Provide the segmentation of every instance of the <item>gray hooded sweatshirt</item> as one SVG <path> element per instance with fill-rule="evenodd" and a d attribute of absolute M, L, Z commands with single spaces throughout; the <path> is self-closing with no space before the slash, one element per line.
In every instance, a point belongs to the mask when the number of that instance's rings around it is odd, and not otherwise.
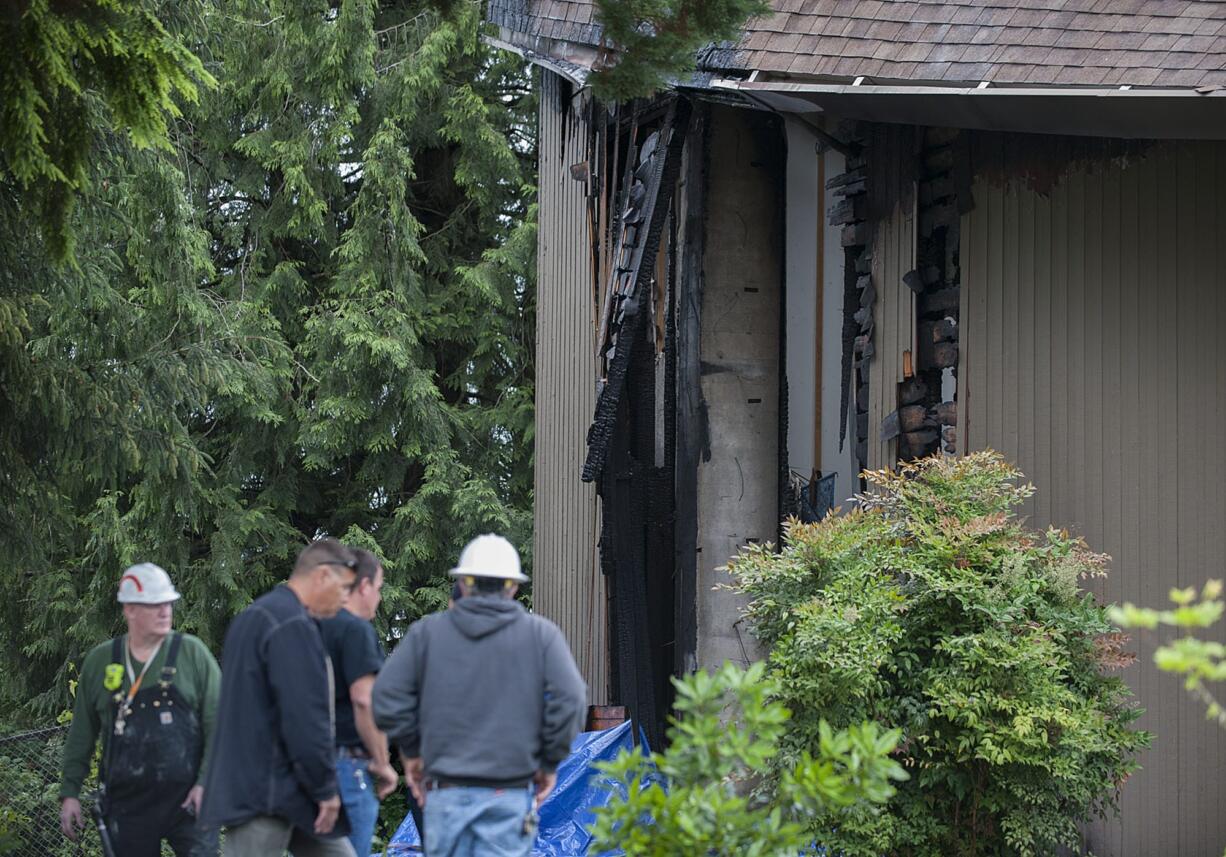
<path fill-rule="evenodd" d="M 500 597 L 475 595 L 464 598 L 450 609 L 416 621 L 379 672 L 373 691 L 374 720 L 407 757 L 422 757 L 426 775 L 441 781 L 470 786 L 514 787 L 528 783 L 537 770 L 552 771 L 565 758 L 582 723 L 586 702 L 586 689 L 562 632 L 550 621 L 526 612 L 520 603 Z"/>

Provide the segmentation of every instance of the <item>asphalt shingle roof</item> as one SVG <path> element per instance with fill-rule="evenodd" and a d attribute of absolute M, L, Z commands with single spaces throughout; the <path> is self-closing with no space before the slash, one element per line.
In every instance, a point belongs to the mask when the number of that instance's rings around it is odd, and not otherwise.
<path fill-rule="evenodd" d="M 825 79 L 871 78 L 876 82 L 901 81 L 958 84 L 989 82 L 999 85 L 1193 88 L 1226 84 L 1226 0 L 773 0 L 774 14 L 751 21 L 736 49 L 704 52 L 703 63 L 709 70 L 737 70 Z M 490 0 L 487 16 L 492 22 L 526 36 L 598 44 L 600 33 L 594 3 L 584 0 Z"/>

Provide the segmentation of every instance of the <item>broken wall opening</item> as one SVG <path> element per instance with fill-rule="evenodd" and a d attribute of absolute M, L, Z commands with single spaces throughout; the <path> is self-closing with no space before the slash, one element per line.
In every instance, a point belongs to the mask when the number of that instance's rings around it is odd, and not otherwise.
<path fill-rule="evenodd" d="M 971 206 L 968 138 L 956 130 L 846 121 L 840 131 L 859 148 L 856 156 L 847 160 L 847 171 L 827 182 L 842 198 L 830 211 L 830 223 L 841 226 L 847 266 L 844 299 L 842 407 L 855 415 L 855 457 L 861 468 L 891 467 L 898 462 L 934 454 L 956 452 L 959 295 L 959 219 L 964 207 Z"/>
<path fill-rule="evenodd" d="M 832 505 L 840 505 L 857 490 L 859 469 L 853 459 L 854 443 L 840 442 L 840 379 L 845 260 L 841 240 L 841 226 L 827 223 L 827 213 L 836 203 L 836 192 L 826 188 L 827 178 L 845 173 L 845 156 L 825 142 L 810 119 L 785 116 L 787 155 L 785 190 L 785 297 L 785 358 L 787 389 L 787 427 L 786 446 L 791 504 L 787 511 L 805 520 L 817 519 Z"/>

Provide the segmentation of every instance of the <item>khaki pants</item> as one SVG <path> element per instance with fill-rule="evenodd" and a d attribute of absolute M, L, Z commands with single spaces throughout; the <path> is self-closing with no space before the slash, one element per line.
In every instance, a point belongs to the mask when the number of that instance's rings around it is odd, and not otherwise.
<path fill-rule="evenodd" d="M 279 857 L 289 850 L 294 857 L 356 857 L 348 838 L 317 839 L 296 829 L 286 820 L 271 816 L 260 816 L 240 825 L 226 829 L 223 850 L 224 857 Z"/>

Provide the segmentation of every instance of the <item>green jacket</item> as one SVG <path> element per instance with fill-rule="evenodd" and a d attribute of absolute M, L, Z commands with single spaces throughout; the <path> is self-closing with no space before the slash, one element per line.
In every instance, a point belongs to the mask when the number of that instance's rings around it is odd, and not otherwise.
<path fill-rule="evenodd" d="M 109 734 L 103 727 L 110 723 L 113 692 L 104 687 L 105 668 L 111 662 L 112 640 L 92 648 L 83 662 L 77 687 L 71 727 L 65 744 L 60 798 L 79 797 L 83 781 L 88 776 L 97 738 L 102 734 L 104 754 Z M 196 709 L 202 726 L 204 743 L 203 758 L 196 782 L 202 785 L 209 758 L 219 697 L 221 674 L 219 664 L 200 638 L 184 633 L 173 682 L 188 704 Z M 158 651 L 146 675 L 146 681 L 156 680 L 160 674 L 169 646 L 168 640 Z M 125 693 L 131 684 L 125 669 L 121 689 Z M 132 661 L 138 676 L 144 664 Z"/>

